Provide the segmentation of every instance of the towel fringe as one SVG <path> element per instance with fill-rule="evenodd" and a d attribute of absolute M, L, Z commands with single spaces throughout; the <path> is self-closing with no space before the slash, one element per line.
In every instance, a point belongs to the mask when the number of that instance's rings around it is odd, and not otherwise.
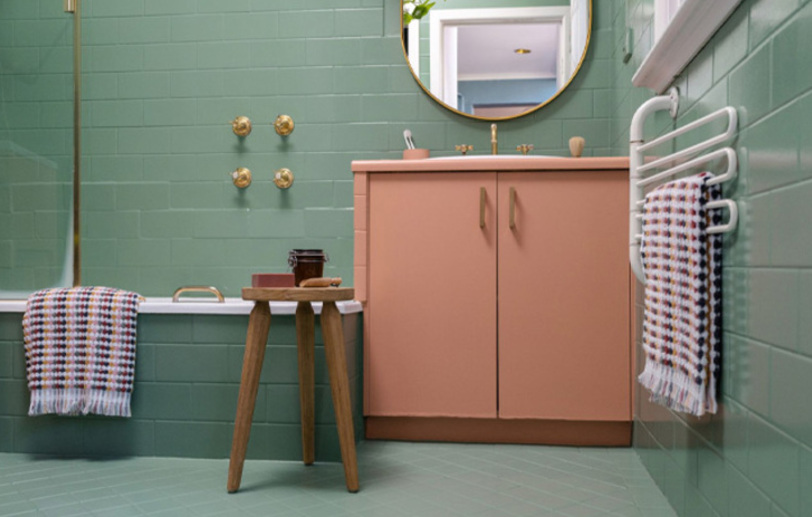
<path fill-rule="evenodd" d="M 92 414 L 99 414 L 108 416 L 131 417 L 131 392 L 118 392 L 99 390 L 73 389 L 40 389 L 31 391 L 31 398 L 28 415 L 35 416 L 52 413 L 71 416 Z"/>

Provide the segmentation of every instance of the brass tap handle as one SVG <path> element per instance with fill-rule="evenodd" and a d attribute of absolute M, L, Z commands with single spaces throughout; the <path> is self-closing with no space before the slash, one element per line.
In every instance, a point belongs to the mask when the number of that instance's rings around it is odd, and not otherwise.
<path fill-rule="evenodd" d="M 277 133 L 282 136 L 288 136 L 293 132 L 295 125 L 293 120 L 290 116 L 286 115 L 278 115 L 274 122 L 274 128 Z"/>
<path fill-rule="evenodd" d="M 455 145 L 455 150 L 462 153 L 463 156 L 465 156 L 467 152 L 472 150 L 475 148 L 471 145 Z"/>
<path fill-rule="evenodd" d="M 174 293 L 172 298 L 172 302 L 175 303 L 179 302 L 181 294 L 188 292 L 210 293 L 215 295 L 219 303 L 225 303 L 225 299 L 221 292 L 216 287 L 210 286 L 184 286 L 177 289 Z"/>
<path fill-rule="evenodd" d="M 294 182 L 294 178 L 293 174 L 291 170 L 286 168 L 282 168 L 275 171 L 273 180 L 275 185 L 279 188 L 284 190 L 290 188 Z"/>
<path fill-rule="evenodd" d="M 245 137 L 251 133 L 252 127 L 251 121 L 248 117 L 244 116 L 239 116 L 230 122 L 231 123 L 233 132 L 237 135 L 241 137 Z"/>
<path fill-rule="evenodd" d="M 241 167 L 230 173 L 234 185 L 239 188 L 243 189 L 248 187 L 252 181 L 252 175 L 250 170 L 243 167 Z"/>
<path fill-rule="evenodd" d="M 526 155 L 531 151 L 534 149 L 534 145 L 530 144 L 520 144 L 522 145 L 518 145 L 516 149 L 522 153 L 522 155 Z"/>

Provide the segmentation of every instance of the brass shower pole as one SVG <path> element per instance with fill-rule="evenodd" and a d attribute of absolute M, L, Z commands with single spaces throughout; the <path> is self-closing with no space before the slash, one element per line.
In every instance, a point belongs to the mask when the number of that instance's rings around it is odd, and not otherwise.
<path fill-rule="evenodd" d="M 81 286 L 80 219 L 80 192 L 81 142 L 81 17 L 80 0 L 64 0 L 65 12 L 72 13 L 74 22 L 73 41 L 73 103 L 74 107 L 73 122 L 73 226 L 72 230 L 73 238 L 73 286 Z"/>

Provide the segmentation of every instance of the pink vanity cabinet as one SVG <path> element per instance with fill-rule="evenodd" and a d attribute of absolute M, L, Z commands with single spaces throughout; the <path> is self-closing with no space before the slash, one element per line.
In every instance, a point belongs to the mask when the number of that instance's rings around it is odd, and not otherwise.
<path fill-rule="evenodd" d="M 627 158 L 465 158 L 445 160 L 357 161 L 351 165 L 355 175 L 355 295 L 365 303 L 364 403 L 367 438 L 619 445 L 629 444 L 631 415 L 630 275 L 627 259 L 628 167 Z"/>

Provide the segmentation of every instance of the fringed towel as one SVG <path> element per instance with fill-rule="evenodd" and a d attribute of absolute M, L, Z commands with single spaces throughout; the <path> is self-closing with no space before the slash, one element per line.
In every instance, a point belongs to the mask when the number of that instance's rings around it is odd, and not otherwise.
<path fill-rule="evenodd" d="M 33 293 L 28 299 L 23 325 L 28 384 L 31 393 L 30 416 L 52 413 L 63 415 L 95 414 L 131 417 L 130 398 L 133 387 L 135 360 L 137 309 L 142 298 L 136 293 L 104 287 L 49 288 Z"/>
<path fill-rule="evenodd" d="M 714 176 L 708 172 L 662 185 L 646 195 L 643 213 L 643 239 L 641 245 L 642 261 L 646 279 L 643 341 L 646 363 L 638 381 L 651 392 L 651 400 L 677 411 L 699 416 L 717 411 L 716 384 L 719 368 L 719 349 L 721 340 L 721 237 L 717 234 L 707 234 L 707 228 L 719 222 L 720 216 L 705 208 L 706 203 L 721 196 L 720 186 L 706 184 Z"/>

